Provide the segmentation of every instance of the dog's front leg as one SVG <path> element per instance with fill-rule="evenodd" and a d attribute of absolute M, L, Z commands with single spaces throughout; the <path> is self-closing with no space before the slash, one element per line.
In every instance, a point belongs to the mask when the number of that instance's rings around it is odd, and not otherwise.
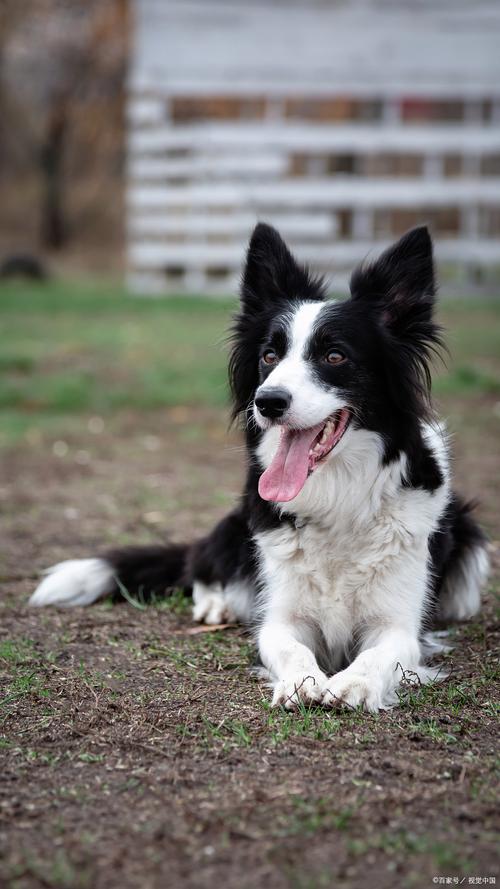
<path fill-rule="evenodd" d="M 293 625 L 285 620 L 275 620 L 268 618 L 261 627 L 258 639 L 260 656 L 265 667 L 269 670 L 274 685 L 273 706 L 282 704 L 288 709 L 294 709 L 300 701 L 307 703 L 321 701 L 327 680 L 326 676 L 320 669 L 312 650 L 300 639 L 301 633 L 300 627 Z"/>
<path fill-rule="evenodd" d="M 396 689 L 403 678 L 426 681 L 433 675 L 432 670 L 422 665 L 419 637 L 422 618 L 425 612 L 426 591 L 428 586 L 427 551 L 427 536 L 422 536 L 419 541 L 412 538 L 412 546 L 401 548 L 399 556 L 380 564 L 379 570 L 374 572 L 373 578 L 359 594 L 365 611 L 364 624 L 360 631 L 360 651 L 350 666 L 334 675 L 327 684 L 323 701 L 328 705 L 342 704 L 355 707 L 359 705 L 373 712 L 397 703 Z"/>
<path fill-rule="evenodd" d="M 419 666 L 420 648 L 418 638 L 405 630 L 397 627 L 391 627 L 370 635 L 363 648 L 351 665 L 333 676 L 326 685 L 323 701 L 328 706 L 342 704 L 353 707 L 361 705 L 366 709 L 373 712 L 383 709 L 397 702 L 396 690 L 401 680 L 406 676 L 413 682 L 419 674 L 419 669 L 423 677 L 426 669 Z"/>

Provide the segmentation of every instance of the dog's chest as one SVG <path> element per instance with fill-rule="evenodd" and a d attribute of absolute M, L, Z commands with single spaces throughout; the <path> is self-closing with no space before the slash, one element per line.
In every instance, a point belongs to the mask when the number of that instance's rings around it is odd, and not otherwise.
<path fill-rule="evenodd" d="M 296 618 L 319 625 L 326 636 L 330 636 L 329 626 L 336 627 L 336 634 L 341 627 L 352 628 L 366 613 L 375 564 L 383 557 L 384 545 L 381 533 L 374 528 L 362 534 L 348 527 L 342 531 L 308 522 L 302 525 L 298 522 L 295 528 L 288 525 L 259 536 L 258 541 L 263 558 L 270 606 L 287 612 Z"/>

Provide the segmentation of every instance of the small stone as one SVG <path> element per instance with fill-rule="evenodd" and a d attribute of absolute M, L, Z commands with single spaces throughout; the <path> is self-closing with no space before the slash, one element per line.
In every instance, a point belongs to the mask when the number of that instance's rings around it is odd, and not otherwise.
<path fill-rule="evenodd" d="M 102 417 L 98 416 L 94 416 L 89 419 L 88 424 L 88 430 L 93 434 L 101 434 L 104 429 L 104 421 Z"/>
<path fill-rule="evenodd" d="M 91 457 L 89 452 L 85 450 L 78 450 L 75 455 L 75 461 L 81 465 L 87 465 L 91 462 Z"/>
<path fill-rule="evenodd" d="M 52 450 L 53 454 L 58 457 L 63 457 L 67 455 L 69 451 L 69 446 L 64 440 L 58 440 L 53 443 Z"/>

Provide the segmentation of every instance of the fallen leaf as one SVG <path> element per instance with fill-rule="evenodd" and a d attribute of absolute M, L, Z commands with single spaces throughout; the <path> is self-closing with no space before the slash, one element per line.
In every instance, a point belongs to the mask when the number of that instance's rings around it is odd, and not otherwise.
<path fill-rule="evenodd" d="M 173 635 L 194 635 L 213 632 L 227 629 L 236 628 L 236 624 L 225 623 L 223 624 L 205 625 L 195 626 L 188 629 L 183 629 L 174 631 Z"/>

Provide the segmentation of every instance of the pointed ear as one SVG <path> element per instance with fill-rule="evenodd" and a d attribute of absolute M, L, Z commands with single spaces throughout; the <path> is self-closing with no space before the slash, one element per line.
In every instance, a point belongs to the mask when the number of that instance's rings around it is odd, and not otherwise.
<path fill-rule="evenodd" d="M 264 223 L 257 223 L 250 240 L 242 279 L 241 298 L 243 308 L 249 311 L 258 312 L 267 307 L 273 302 L 300 298 L 302 300 L 318 300 L 324 298 L 322 282 L 311 275 L 308 269 L 298 264 L 279 234 L 272 226 Z"/>
<path fill-rule="evenodd" d="M 423 226 L 411 230 L 370 265 L 358 268 L 351 277 L 351 293 L 354 301 L 363 301 L 378 312 L 382 324 L 397 336 L 416 322 L 431 322 L 435 298 L 435 289 L 432 242 L 427 228 Z"/>

